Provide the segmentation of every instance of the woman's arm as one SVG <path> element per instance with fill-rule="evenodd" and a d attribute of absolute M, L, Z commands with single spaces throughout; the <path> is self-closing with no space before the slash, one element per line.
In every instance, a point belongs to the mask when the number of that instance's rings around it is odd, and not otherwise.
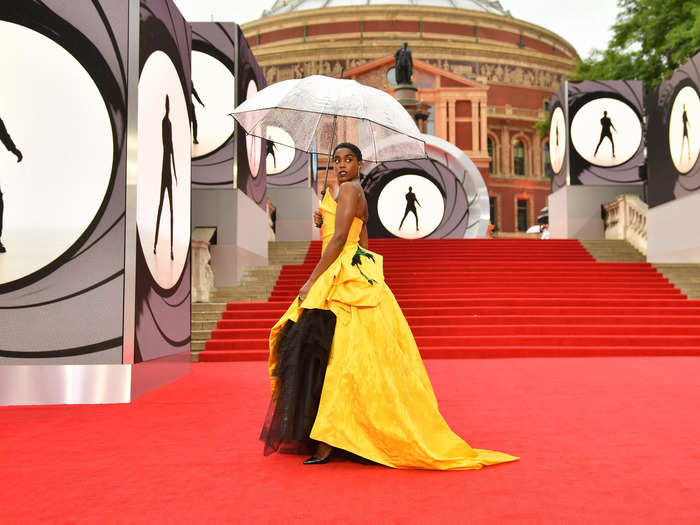
<path fill-rule="evenodd" d="M 360 195 L 357 188 L 349 184 L 343 184 L 340 188 L 337 204 L 334 235 L 328 243 L 319 261 L 307 281 L 300 290 L 299 297 L 303 302 L 311 287 L 316 280 L 335 260 L 341 252 L 344 246 L 358 206 L 360 202 Z"/>

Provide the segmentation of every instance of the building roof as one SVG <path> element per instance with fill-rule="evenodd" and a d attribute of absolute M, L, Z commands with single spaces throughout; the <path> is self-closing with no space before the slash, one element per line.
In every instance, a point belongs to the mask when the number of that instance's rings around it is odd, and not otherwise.
<path fill-rule="evenodd" d="M 511 16 L 510 12 L 504 9 L 498 0 L 276 0 L 273 6 L 268 10 L 263 11 L 263 17 L 305 10 L 319 9 L 329 7 L 375 5 L 388 5 L 427 6 L 453 8 L 478 11 L 506 16 Z"/>

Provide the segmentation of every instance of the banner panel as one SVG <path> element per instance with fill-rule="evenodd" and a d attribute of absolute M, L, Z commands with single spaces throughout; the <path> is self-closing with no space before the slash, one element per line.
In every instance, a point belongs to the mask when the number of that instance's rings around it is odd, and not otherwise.
<path fill-rule="evenodd" d="M 648 203 L 651 208 L 694 193 L 700 189 L 700 163 L 698 159 L 700 152 L 700 52 L 683 65 L 648 96 Z"/>
<path fill-rule="evenodd" d="M 236 153 L 237 175 L 237 187 L 263 209 L 266 209 L 266 169 L 267 145 L 264 139 L 245 134 L 247 133 L 236 123 L 237 145 Z M 267 85 L 263 72 L 256 60 L 242 32 L 239 29 L 238 40 L 238 49 L 236 106 L 252 96 Z"/>
<path fill-rule="evenodd" d="M 231 23 L 209 22 L 192 23 L 192 95 L 189 100 L 190 117 L 192 128 L 192 189 L 231 189 L 234 184 L 234 119 L 229 115 L 236 104 L 236 66 L 238 31 L 238 25 Z"/>
<path fill-rule="evenodd" d="M 191 29 L 171 0 L 141 0 L 140 15 L 138 145 L 137 222 L 134 362 L 139 362 L 189 350 L 190 336 L 190 259 L 191 165 L 190 100 L 192 92 L 191 77 Z"/>
<path fill-rule="evenodd" d="M 85 2 L 5 0 L 0 11 L 0 45 L 6 52 L 0 56 L 0 69 L 5 73 L 0 89 L 0 237 L 5 251 L 0 252 L 0 361 L 10 363 L 28 362 L 121 363 L 125 216 L 127 58 L 128 48 L 128 3 L 116 0 L 96 0 Z"/>
<path fill-rule="evenodd" d="M 598 185 L 640 184 L 639 167 L 645 163 L 643 127 L 644 104 L 642 81 L 597 81 L 567 82 L 568 90 L 568 108 L 569 184 Z"/>

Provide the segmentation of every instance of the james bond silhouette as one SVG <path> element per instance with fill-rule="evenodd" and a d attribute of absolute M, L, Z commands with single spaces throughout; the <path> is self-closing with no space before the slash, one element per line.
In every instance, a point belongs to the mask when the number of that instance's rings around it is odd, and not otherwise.
<path fill-rule="evenodd" d="M 169 116 L 170 103 L 168 94 L 165 98 L 165 114 L 162 123 L 163 158 L 162 163 L 160 199 L 157 216 L 153 253 L 156 253 L 158 239 L 161 214 L 166 190 L 168 194 L 170 209 L 170 259 L 174 260 L 173 249 L 173 208 L 172 185 L 172 177 L 175 176 L 175 184 L 177 184 L 172 132 L 172 125 Z"/>
<path fill-rule="evenodd" d="M 409 213 L 413 213 L 415 218 L 416 226 L 416 231 L 419 231 L 417 212 L 416 205 L 417 203 L 419 207 L 422 207 L 419 202 L 415 194 L 412 189 L 409 185 L 408 192 L 405 196 L 406 200 L 406 206 L 404 215 L 399 226 L 399 231 L 402 226 L 405 219 Z"/>
<path fill-rule="evenodd" d="M 1 118 L 0 119 L 0 140 L 8 151 L 15 155 L 18 163 L 22 161 L 23 156 L 19 149 L 16 146 L 10 136 Z M 2 190 L 0 190 L 0 238 L 2 234 L 4 206 Z M 6 249 L 0 239 L 0 253 L 5 253 Z"/>
<path fill-rule="evenodd" d="M 276 168 L 276 152 L 277 146 L 274 141 L 268 140 L 266 140 L 266 147 L 267 155 L 272 155 L 273 161 L 273 167 Z"/>
<path fill-rule="evenodd" d="M 611 119 L 607 115 L 607 111 L 604 111 L 603 116 L 600 121 L 602 127 L 601 132 L 600 139 L 594 153 L 595 157 L 599 148 L 602 142 L 606 137 L 610 140 L 612 147 L 612 157 L 615 158 L 615 148 L 614 141 L 612 135 L 611 129 L 618 132 L 612 123 Z"/>
<path fill-rule="evenodd" d="M 687 105 L 683 104 L 683 111 L 682 115 L 683 131 L 682 142 L 679 157 L 680 158 L 682 157 L 682 153 L 686 140 L 688 143 L 688 148 L 687 152 L 688 160 L 690 160 L 690 153 L 689 130 L 688 132 L 689 124 L 689 120 L 687 114 L 686 106 Z"/>
<path fill-rule="evenodd" d="M 198 129 L 198 124 L 195 111 L 194 102 L 191 102 L 191 114 L 193 137 L 193 144 L 199 144 L 197 139 Z M 194 83 L 192 83 L 192 95 L 201 106 L 205 108 L 205 104 L 202 101 L 197 92 L 194 86 Z"/>

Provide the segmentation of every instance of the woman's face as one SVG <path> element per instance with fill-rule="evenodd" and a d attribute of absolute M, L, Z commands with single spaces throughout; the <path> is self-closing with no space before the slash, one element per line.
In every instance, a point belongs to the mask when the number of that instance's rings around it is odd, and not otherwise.
<path fill-rule="evenodd" d="M 335 173 L 339 183 L 343 183 L 354 179 L 359 176 L 359 171 L 361 164 L 354 152 L 352 150 L 345 148 L 340 148 L 335 151 L 333 159 Z"/>

